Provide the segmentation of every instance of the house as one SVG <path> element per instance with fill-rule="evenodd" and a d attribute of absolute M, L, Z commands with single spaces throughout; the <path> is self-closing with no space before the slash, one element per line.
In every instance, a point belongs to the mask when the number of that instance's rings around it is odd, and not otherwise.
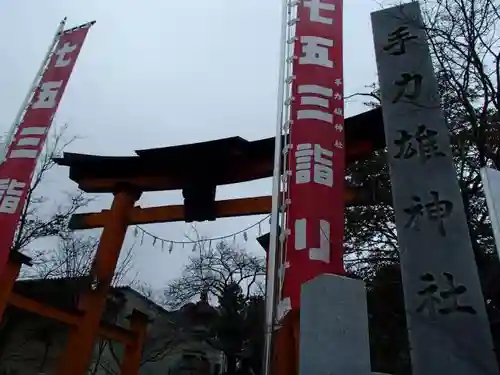
<path fill-rule="evenodd" d="M 135 308 L 149 316 L 151 320 L 143 353 L 140 375 L 219 375 L 223 369 L 223 354 L 207 342 L 206 338 L 209 322 L 217 312 L 204 297 L 198 303 L 191 303 L 176 311 L 167 311 L 129 286 L 121 286 L 111 288 L 108 296 L 103 321 L 128 328 L 127 318 Z M 53 374 L 58 360 L 67 339 L 68 327 L 55 321 L 9 306 L 0 325 L 0 375 L 28 375 Z M 74 312 L 78 304 L 79 292 L 88 286 L 88 278 L 67 278 L 65 279 L 24 280 L 16 282 L 14 291 L 20 294 L 69 312 Z M 122 344 L 103 339 L 96 343 L 89 374 L 94 375 L 106 375 L 119 374 L 119 366 L 124 349 Z"/>

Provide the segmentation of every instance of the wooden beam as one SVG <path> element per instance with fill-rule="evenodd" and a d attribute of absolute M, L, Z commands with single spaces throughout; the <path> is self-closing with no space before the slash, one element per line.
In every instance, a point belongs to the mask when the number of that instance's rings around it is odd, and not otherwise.
<path fill-rule="evenodd" d="M 216 202 L 216 213 L 219 218 L 227 217 L 266 214 L 270 212 L 271 204 L 271 196 L 261 196 L 259 197 L 225 200 Z M 184 205 L 172 205 L 170 206 L 150 207 L 146 208 L 136 207 L 132 210 L 129 221 L 129 225 L 182 221 L 184 220 Z M 99 228 L 104 226 L 109 219 L 110 215 L 110 210 L 103 210 L 98 213 L 76 214 L 71 218 L 69 228 L 73 230 Z"/>
<path fill-rule="evenodd" d="M 125 328 L 119 326 L 101 322 L 99 331 L 99 335 L 104 338 L 110 340 L 117 342 L 123 343 L 125 345 L 133 345 L 137 340 L 137 335 L 133 332 Z"/>
<path fill-rule="evenodd" d="M 79 313 L 69 313 L 58 309 L 51 306 L 29 298 L 16 293 L 12 293 L 9 301 L 10 305 L 14 306 L 21 309 L 61 322 L 68 325 L 75 325 L 80 317 Z"/>
<path fill-rule="evenodd" d="M 16 307 L 35 314 L 39 315 L 61 322 L 70 326 L 74 326 L 77 325 L 82 315 L 81 313 L 69 313 L 29 298 L 23 296 L 16 293 L 11 293 L 9 300 L 9 304 Z M 105 323 L 101 323 L 99 334 L 103 338 L 115 341 L 120 342 L 126 345 L 133 345 L 136 340 L 135 334 L 127 329 L 117 326 L 110 325 Z"/>
<path fill-rule="evenodd" d="M 216 217 L 220 218 L 254 215 L 267 214 L 271 212 L 271 196 L 260 196 L 256 197 L 244 198 L 224 200 L 215 202 Z M 170 205 L 168 206 L 151 207 L 143 208 L 135 206 L 131 213 L 128 224 L 133 225 L 184 221 L 184 205 Z M 91 229 L 103 227 L 109 219 L 110 215 L 110 210 L 103 210 L 100 212 L 76 214 L 72 216 L 69 226 L 70 229 L 75 230 Z M 345 199 L 347 205 L 367 204 L 373 203 L 373 194 L 370 189 L 364 188 L 360 188 L 354 189 L 350 188 L 345 190 Z"/>

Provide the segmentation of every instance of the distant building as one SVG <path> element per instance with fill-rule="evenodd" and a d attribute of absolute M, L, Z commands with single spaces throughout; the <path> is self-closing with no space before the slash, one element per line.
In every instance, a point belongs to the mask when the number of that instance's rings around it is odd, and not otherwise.
<path fill-rule="evenodd" d="M 206 341 L 210 322 L 217 313 L 216 309 L 209 305 L 204 295 L 199 303 L 191 303 L 176 311 L 168 311 L 129 287 L 114 287 L 109 293 L 103 321 L 128 328 L 127 316 L 135 309 L 147 314 L 152 320 L 143 353 L 143 362 L 139 375 L 219 375 L 223 369 L 223 354 Z M 9 306 L 0 325 L 0 375 L 52 375 L 58 359 L 64 347 L 69 328 L 57 322 Z M 55 279 L 18 281 L 14 288 L 15 292 L 48 304 L 66 311 L 74 312 L 78 303 L 79 291 L 86 287 L 87 278 Z M 103 340 L 96 343 L 92 364 L 89 370 L 90 375 L 107 375 L 118 374 L 123 348 L 120 343 Z"/>

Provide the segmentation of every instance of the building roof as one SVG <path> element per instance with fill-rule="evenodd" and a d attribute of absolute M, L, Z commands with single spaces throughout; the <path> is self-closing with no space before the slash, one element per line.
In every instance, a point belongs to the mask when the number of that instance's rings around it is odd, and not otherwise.
<path fill-rule="evenodd" d="M 39 279 L 30 279 L 18 280 L 14 285 L 14 292 L 18 293 L 24 296 L 60 309 L 71 312 L 75 312 L 77 308 L 79 295 L 82 291 L 88 288 L 91 282 L 90 278 L 86 276 L 80 277 L 67 277 Z M 118 292 L 124 292 L 133 294 L 141 299 L 143 299 L 148 306 L 158 311 L 167 313 L 167 310 L 162 307 L 129 286 L 117 286 L 110 288 L 110 294 Z"/>

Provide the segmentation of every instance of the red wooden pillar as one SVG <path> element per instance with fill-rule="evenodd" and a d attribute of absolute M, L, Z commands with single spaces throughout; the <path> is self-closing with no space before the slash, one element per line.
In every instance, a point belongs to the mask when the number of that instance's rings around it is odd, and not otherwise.
<path fill-rule="evenodd" d="M 293 310 L 288 312 L 281 322 L 278 330 L 274 332 L 273 348 L 271 370 L 274 375 L 298 375 L 299 371 L 298 365 L 299 343 L 299 329 L 300 315 L 298 310 Z"/>
<path fill-rule="evenodd" d="M 126 345 L 125 351 L 121 367 L 121 375 L 137 375 L 141 364 L 143 346 L 146 338 L 147 328 L 149 321 L 148 316 L 138 310 L 134 309 L 130 317 L 129 316 L 131 331 L 136 335 L 136 339 L 133 345 Z"/>
<path fill-rule="evenodd" d="M 120 253 L 127 229 L 129 217 L 135 203 L 141 194 L 136 191 L 123 187 L 115 194 L 108 221 L 103 228 L 91 273 L 93 282 L 91 287 L 81 297 L 80 309 L 83 313 L 78 324 L 71 329 L 67 345 L 64 352 L 59 361 L 57 375 L 86 375 L 92 357 L 95 340 L 98 334 L 102 314 L 105 307 L 106 299 Z"/>
<path fill-rule="evenodd" d="M 22 264 L 31 265 L 30 258 L 16 251 L 12 251 L 9 256 L 9 259 L 6 267 L 3 272 L 0 276 L 0 321 L 2 320 L 3 314 L 9 302 L 13 287 L 16 280 L 19 274 Z"/>
<path fill-rule="evenodd" d="M 298 375 L 299 369 L 298 365 L 299 347 L 300 312 L 297 310 L 291 310 L 281 320 L 279 324 L 279 328 L 273 331 L 273 340 L 271 366 L 271 373 L 274 375 Z M 266 251 L 266 265 L 268 261 L 270 234 L 266 234 L 256 239 Z M 276 277 L 278 277 L 280 269 L 280 255 L 276 253 L 275 272 Z M 277 279 L 275 284 L 278 285 L 280 281 Z"/>

